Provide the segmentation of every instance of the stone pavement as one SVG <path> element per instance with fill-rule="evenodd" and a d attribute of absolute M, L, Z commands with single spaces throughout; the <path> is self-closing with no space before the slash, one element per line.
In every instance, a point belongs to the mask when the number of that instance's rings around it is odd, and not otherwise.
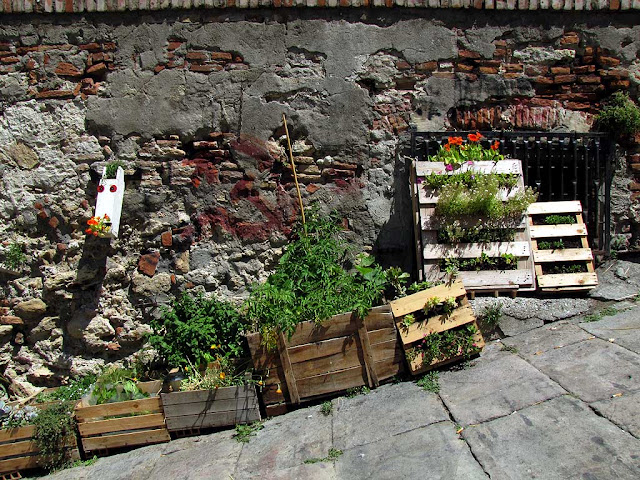
<path fill-rule="evenodd" d="M 302 479 L 306 480 L 343 479 L 545 479 L 619 480 L 640 478 L 640 305 L 629 301 L 615 303 L 618 312 L 595 321 L 585 315 L 606 306 L 587 299 L 499 299 L 506 314 L 500 325 L 510 334 L 505 339 L 490 341 L 480 357 L 464 368 L 452 368 L 439 374 L 440 393 L 425 392 L 412 381 L 385 385 L 365 395 L 332 399 L 333 411 L 329 416 L 322 415 L 319 404 L 266 421 L 262 430 L 246 444 L 236 442 L 231 431 L 183 439 L 98 460 L 93 466 L 72 468 L 47 477 L 52 480 L 181 479 Z M 337 459 L 308 463 L 304 461 L 327 457 L 331 448 L 344 452 Z M 475 302 L 476 309 L 496 299 L 483 299 Z"/>

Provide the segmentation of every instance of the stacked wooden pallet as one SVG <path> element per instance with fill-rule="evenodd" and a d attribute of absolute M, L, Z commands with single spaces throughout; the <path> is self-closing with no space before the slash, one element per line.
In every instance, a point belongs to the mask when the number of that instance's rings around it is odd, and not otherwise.
<path fill-rule="evenodd" d="M 473 312 L 467 300 L 465 287 L 462 282 L 457 281 L 452 284 L 444 284 L 392 301 L 390 305 L 394 316 L 411 373 L 415 375 L 452 362 L 458 361 L 464 357 L 460 350 L 445 358 L 441 356 L 426 361 L 420 350 L 420 343 L 427 337 L 471 326 L 474 331 L 473 338 L 475 345 L 475 350 L 480 351 L 484 346 L 484 340 L 478 329 Z M 438 312 L 437 305 L 449 301 L 453 304 L 454 299 L 456 304 L 449 313 Z M 436 307 L 432 309 L 425 306 L 429 305 Z"/>
<path fill-rule="evenodd" d="M 581 203 L 577 201 L 561 201 L 559 202 L 540 202 L 530 205 L 528 210 L 532 248 L 534 256 L 536 277 L 540 290 L 550 292 L 588 290 L 597 287 L 598 281 L 595 271 L 593 255 L 588 243 L 586 226 L 583 220 Z M 556 223 L 564 218 L 570 222 L 564 223 Z"/>
<path fill-rule="evenodd" d="M 504 242 L 446 244 L 438 244 L 438 231 L 443 227 L 442 220 L 437 218 L 435 214 L 439 191 L 420 185 L 422 179 L 431 174 L 452 174 L 469 170 L 482 174 L 496 173 L 501 174 L 514 174 L 519 176 L 516 188 L 509 191 L 505 190 L 501 192 L 503 200 L 524 188 L 521 160 L 503 160 L 498 162 L 486 161 L 479 161 L 471 165 L 464 165 L 454 172 L 447 172 L 443 162 L 415 162 L 415 181 L 412 181 L 412 187 L 418 198 L 421 234 L 419 241 L 422 245 L 417 248 L 420 255 L 418 261 L 423 267 L 424 279 L 435 280 L 446 278 L 440 266 L 443 258 L 476 258 L 483 254 L 493 258 L 507 253 L 517 257 L 517 268 L 512 270 L 460 271 L 458 276 L 463 282 L 465 287 L 472 295 L 476 292 L 498 292 L 505 291 L 514 295 L 518 291 L 530 291 L 535 289 L 535 276 L 527 220 L 523 218 L 503 227 L 515 229 L 514 241 Z M 480 218 L 460 218 L 461 227 L 482 226 L 487 220 Z"/>
<path fill-rule="evenodd" d="M 263 343 L 261 334 L 256 333 L 248 334 L 247 337 L 255 370 L 266 377 L 262 393 L 269 416 L 286 411 L 286 404 L 298 404 L 304 400 L 361 386 L 376 387 L 380 381 L 391 377 L 403 371 L 402 351 L 399 345 L 394 320 L 389 306 L 374 307 L 367 317 L 362 319 L 354 313 L 346 313 L 333 316 L 319 325 L 310 321 L 300 323 L 290 338 L 279 334 L 277 351 L 270 351 Z"/>

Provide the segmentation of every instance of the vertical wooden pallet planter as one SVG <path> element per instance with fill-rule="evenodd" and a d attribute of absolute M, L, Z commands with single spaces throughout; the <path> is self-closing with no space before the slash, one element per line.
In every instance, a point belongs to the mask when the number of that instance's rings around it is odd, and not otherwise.
<path fill-rule="evenodd" d="M 528 209 L 532 248 L 534 256 L 536 276 L 539 290 L 549 292 L 574 291 L 590 290 L 598 286 L 598 279 L 595 270 L 592 251 L 589 247 L 587 235 L 587 228 L 583 221 L 581 201 L 561 201 L 559 202 L 540 202 L 530 205 Z M 573 273 L 546 273 L 547 269 L 555 265 L 567 263 L 581 265 L 585 272 Z M 571 216 L 575 223 L 567 224 L 538 224 L 540 220 L 549 215 Z M 571 248 L 539 249 L 539 242 L 543 240 L 556 242 L 563 240 L 575 243 Z"/>
<path fill-rule="evenodd" d="M 135 447 L 159 443 L 168 442 L 170 438 L 165 422 L 164 414 L 160 396 L 142 399 L 89 406 L 81 402 L 76 408 L 75 414 L 81 439 L 81 443 L 85 454 L 102 454 L 114 449 L 129 447 Z M 140 388 L 148 393 L 157 393 L 161 387 L 161 382 L 144 382 L 139 384 Z"/>
<path fill-rule="evenodd" d="M 466 259 L 479 257 L 483 253 L 491 257 L 497 257 L 503 254 L 511 254 L 517 257 L 517 269 L 510 270 L 460 271 L 458 276 L 471 296 L 478 292 L 508 292 L 514 295 L 518 291 L 535 291 L 535 274 L 526 214 L 522 220 L 508 226 L 516 230 L 515 239 L 509 242 L 438 244 L 438 230 L 443 226 L 435 216 L 438 193 L 435 189 L 427 189 L 418 184 L 414 189 L 418 197 L 421 235 L 417 249 L 419 253 L 418 264 L 423 266 L 423 277 L 428 280 L 442 280 L 446 274 L 439 269 L 441 260 L 449 257 Z M 502 160 L 497 162 L 487 161 L 479 161 L 471 165 L 464 165 L 456 172 L 446 172 L 444 162 L 414 162 L 416 182 L 433 173 L 444 174 L 452 174 L 469 170 L 483 174 L 494 173 L 515 174 L 519 176 L 518 185 L 509 192 L 505 189 L 502 194 L 504 200 L 518 191 L 524 189 L 521 160 Z M 484 224 L 482 218 L 460 219 L 461 225 L 467 227 Z"/>
<path fill-rule="evenodd" d="M 333 316 L 319 326 L 310 321 L 300 323 L 290 339 L 280 334 L 277 352 L 269 351 L 262 343 L 262 336 L 257 333 L 250 333 L 247 337 L 255 370 L 265 376 L 265 383 L 262 393 L 268 414 L 280 410 L 269 407 L 278 404 L 298 405 L 301 401 L 366 385 L 372 388 L 378 386 L 379 382 L 394 376 L 403 370 L 402 351 L 398 342 L 396 329 L 390 307 L 386 305 L 373 308 L 365 319 L 360 319 L 355 313 L 346 313 Z"/>
<path fill-rule="evenodd" d="M 165 415 L 168 432 L 189 431 L 196 431 L 201 429 L 222 427 L 251 422 L 260 420 L 260 414 L 255 385 L 244 385 L 242 386 L 224 387 L 212 390 L 204 390 L 164 393 L 160 394 Z"/>
<path fill-rule="evenodd" d="M 457 281 L 449 285 L 444 284 L 389 302 L 397 325 L 403 347 L 406 354 L 410 372 L 414 375 L 419 374 L 440 366 L 462 359 L 461 355 L 443 359 L 438 359 L 428 364 L 424 363 L 420 355 L 411 358 L 411 353 L 426 335 L 437 334 L 471 324 L 477 327 L 473 311 L 468 303 L 465 287 L 461 281 Z M 419 318 L 426 303 L 433 298 L 441 300 L 449 298 L 455 298 L 458 305 L 449 315 L 432 315 L 422 319 Z M 484 346 L 484 341 L 479 329 L 474 336 L 474 341 L 480 351 Z M 406 327 L 403 322 L 407 315 L 415 315 L 417 321 Z"/>
<path fill-rule="evenodd" d="M 35 426 L 26 426 L 0 431 L 0 475 L 43 467 L 46 463 L 46 459 L 41 455 L 37 445 L 33 439 L 35 432 Z M 68 453 L 70 459 L 75 460 L 80 458 L 75 435 L 72 435 L 67 438 L 66 446 L 69 450 Z"/>

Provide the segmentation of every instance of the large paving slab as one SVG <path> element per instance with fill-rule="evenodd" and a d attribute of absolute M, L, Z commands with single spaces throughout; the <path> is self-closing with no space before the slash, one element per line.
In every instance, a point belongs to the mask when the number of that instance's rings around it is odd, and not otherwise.
<path fill-rule="evenodd" d="M 610 420 L 621 428 L 629 432 L 637 438 L 640 438 L 640 392 L 636 392 L 631 394 L 618 396 L 592 403 L 590 406 L 603 416 Z"/>
<path fill-rule="evenodd" d="M 580 327 L 592 334 L 606 340 L 613 338 L 617 344 L 621 345 L 628 349 L 640 354 L 640 306 L 634 306 L 626 310 L 612 316 L 608 316 L 598 321 L 579 323 Z"/>
<path fill-rule="evenodd" d="M 499 321 L 500 330 L 507 336 L 513 336 L 544 326 L 544 321 L 538 318 L 520 319 L 506 315 L 503 315 Z"/>
<path fill-rule="evenodd" d="M 556 348 L 585 340 L 592 336 L 592 335 L 582 329 L 576 324 L 564 321 L 553 324 L 548 324 L 540 328 L 508 338 L 502 340 L 504 344 L 516 348 L 519 354 L 528 359 L 528 358 Z"/>
<path fill-rule="evenodd" d="M 563 396 L 532 406 L 508 416 L 465 429 L 462 434 L 469 444 L 475 456 L 493 480 L 533 479 L 558 480 L 578 479 L 591 480 L 637 480 L 640 476 L 640 441 L 623 431 L 606 419 L 596 415 L 580 400 L 567 396 Z"/>
<path fill-rule="evenodd" d="M 470 452 L 466 443 L 458 438 L 455 425 L 449 420 L 406 432 L 390 436 L 382 440 L 355 447 L 346 451 L 336 462 L 335 468 L 339 479 L 350 480 L 446 479 L 484 480 L 488 478 Z"/>
<path fill-rule="evenodd" d="M 516 354 L 505 352 L 492 353 L 493 343 L 472 368 L 446 372 L 440 375 L 440 396 L 458 424 L 465 426 L 478 423 L 509 414 L 526 407 L 566 393 L 566 391 Z"/>
<path fill-rule="evenodd" d="M 251 438 L 249 443 L 245 444 L 240 455 L 235 476 L 239 478 L 249 478 L 253 475 L 260 473 L 266 478 L 274 478 L 277 473 L 303 464 L 306 459 L 325 457 L 332 446 L 332 417 L 326 417 L 319 412 L 318 407 L 311 407 L 298 410 L 265 422 L 264 428 Z"/>
<path fill-rule="evenodd" d="M 423 391 L 412 382 L 405 382 L 392 385 L 384 385 L 366 395 L 360 395 L 351 399 L 341 398 L 334 400 L 333 436 L 335 448 L 344 450 L 355 446 L 378 441 L 390 436 L 449 419 L 445 409 L 437 395 Z"/>
<path fill-rule="evenodd" d="M 593 298 L 604 300 L 621 300 L 633 298 L 640 291 L 640 264 L 632 262 L 620 260 L 615 260 L 603 263 L 596 271 L 599 281 L 599 286 L 589 292 L 589 296 Z"/>
<path fill-rule="evenodd" d="M 261 470 L 251 472 L 245 471 L 238 471 L 235 475 L 227 476 L 219 475 L 214 471 L 212 477 L 201 477 L 204 478 L 211 478 L 217 480 L 301 480 L 338 480 L 333 462 L 319 462 L 321 463 L 303 464 L 279 470 L 274 470 L 267 467 Z"/>
<path fill-rule="evenodd" d="M 589 403 L 608 398 L 617 393 L 629 393 L 640 389 L 640 356 L 615 344 L 596 338 L 544 351 L 538 355 L 533 355 L 527 360 L 542 372 L 558 383 L 564 388 Z"/>

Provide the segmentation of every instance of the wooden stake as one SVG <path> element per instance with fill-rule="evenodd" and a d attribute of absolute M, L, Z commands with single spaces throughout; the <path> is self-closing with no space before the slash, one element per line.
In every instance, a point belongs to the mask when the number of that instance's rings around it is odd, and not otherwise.
<path fill-rule="evenodd" d="M 285 115 L 283 112 L 283 119 L 287 140 L 288 144 L 290 161 L 292 168 L 299 201 L 300 208 L 302 220 L 303 225 L 305 225 L 305 216 L 303 204 L 299 185 L 297 177 L 296 169 L 293 157 L 291 144 Z"/>

